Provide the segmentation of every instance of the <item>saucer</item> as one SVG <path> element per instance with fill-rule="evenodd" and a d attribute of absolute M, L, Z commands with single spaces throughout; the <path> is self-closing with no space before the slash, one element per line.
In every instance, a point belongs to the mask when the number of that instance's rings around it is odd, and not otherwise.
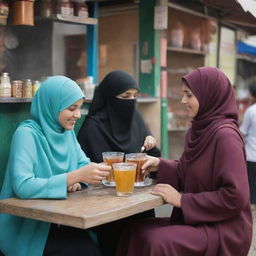
<path fill-rule="evenodd" d="M 134 187 L 144 187 L 149 186 L 153 184 L 154 180 L 150 178 L 147 178 L 143 181 L 145 182 L 135 182 Z"/>
<path fill-rule="evenodd" d="M 116 186 L 115 182 L 110 182 L 106 180 L 104 180 L 102 181 L 103 185 L 104 185 L 108 187 L 115 187 Z"/>
<path fill-rule="evenodd" d="M 136 182 L 134 183 L 134 187 L 144 187 L 152 185 L 154 182 L 154 180 L 150 178 L 147 178 L 143 181 L 145 182 Z M 104 180 L 102 181 L 103 185 L 104 185 L 108 187 L 114 187 L 116 186 L 115 182 L 111 182 Z"/>

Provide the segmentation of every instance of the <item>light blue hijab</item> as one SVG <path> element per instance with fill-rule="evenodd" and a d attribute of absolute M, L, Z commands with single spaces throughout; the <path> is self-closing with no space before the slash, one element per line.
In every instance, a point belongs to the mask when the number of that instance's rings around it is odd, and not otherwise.
<path fill-rule="evenodd" d="M 74 141 L 75 134 L 73 130 L 65 131 L 58 121 L 59 113 L 80 99 L 84 97 L 84 96 L 79 86 L 72 80 L 64 76 L 55 76 L 46 80 L 36 94 L 33 100 L 30 112 L 32 116 L 40 126 L 45 137 L 49 145 L 49 159 L 51 159 L 51 164 L 52 168 L 56 174 L 64 171 L 62 170 L 67 170 L 72 160 L 72 154 Z M 28 126 L 28 123 L 34 127 L 35 126 L 34 121 L 29 120 L 24 124 Z"/>
<path fill-rule="evenodd" d="M 14 134 L 11 145 L 9 158 L 4 181 L 0 197 L 2 199 L 13 197 L 26 198 L 40 198 L 63 199 L 67 198 L 67 172 L 77 169 L 89 163 L 89 159 L 85 155 L 81 149 L 76 139 L 76 136 L 73 130 L 64 130 L 58 121 L 59 113 L 80 99 L 84 97 L 83 93 L 77 84 L 69 78 L 62 76 L 53 76 L 42 83 L 41 87 L 36 94 L 33 99 L 31 107 L 31 114 L 34 120 L 26 120 L 19 125 Z M 15 216 L 7 214 L 0 214 L 0 249 L 6 256 L 42 256 L 49 230 L 50 223 Z"/>

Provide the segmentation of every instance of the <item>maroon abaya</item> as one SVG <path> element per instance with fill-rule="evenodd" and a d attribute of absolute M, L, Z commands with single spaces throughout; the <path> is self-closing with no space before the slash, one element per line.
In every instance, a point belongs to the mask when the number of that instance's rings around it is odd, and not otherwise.
<path fill-rule="evenodd" d="M 123 236 L 118 248 L 118 256 L 246 256 L 249 250 L 252 236 L 252 220 L 250 208 L 249 191 L 243 144 L 237 125 L 237 113 L 235 99 L 232 88 L 226 76 L 219 69 L 208 67 L 202 67 L 183 77 L 183 80 L 199 101 L 199 110 L 187 134 L 184 152 L 179 161 L 173 161 L 161 159 L 158 172 L 158 183 L 169 184 L 182 193 L 181 202 L 181 208 L 174 208 L 171 218 L 160 218 L 144 220 L 136 223 L 130 224 Z"/>

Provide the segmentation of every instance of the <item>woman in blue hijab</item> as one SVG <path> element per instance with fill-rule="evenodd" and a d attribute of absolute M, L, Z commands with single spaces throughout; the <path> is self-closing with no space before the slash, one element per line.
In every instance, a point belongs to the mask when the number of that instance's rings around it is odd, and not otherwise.
<path fill-rule="evenodd" d="M 81 149 L 77 141 L 76 136 L 73 130 L 76 120 L 80 118 L 80 109 L 83 103 L 83 93 L 75 82 L 65 76 L 54 76 L 46 80 L 36 94 L 32 101 L 31 112 L 32 119 L 21 122 L 13 136 L 7 168 L 0 199 L 15 197 L 25 199 L 32 198 L 67 199 L 67 191 L 73 192 L 81 188 L 79 182 L 98 184 L 109 174 L 110 167 L 101 164 L 91 163 Z M 0 213 L 0 229 L 5 231 L 0 233 L 0 249 L 5 256 L 22 256 L 73 255 L 77 254 L 81 255 L 98 256 L 100 252 L 87 231 L 52 224 L 40 221 Z"/>

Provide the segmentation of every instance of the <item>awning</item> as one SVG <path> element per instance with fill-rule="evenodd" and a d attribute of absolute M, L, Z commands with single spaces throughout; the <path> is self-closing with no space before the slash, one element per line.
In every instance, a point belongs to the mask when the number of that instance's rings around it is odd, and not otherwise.
<path fill-rule="evenodd" d="M 256 2 L 253 0 L 201 0 L 199 1 L 207 6 L 208 6 L 217 10 L 220 16 L 221 20 L 228 22 L 246 31 L 251 34 L 256 34 Z"/>
<path fill-rule="evenodd" d="M 237 50 L 239 54 L 247 54 L 251 55 L 256 56 L 256 47 L 245 43 L 244 42 L 238 41 L 237 46 Z"/>
<path fill-rule="evenodd" d="M 256 17 L 256 1 L 254 0 L 237 0 L 240 4 L 244 10 L 244 11 L 249 12 L 255 17 Z"/>

